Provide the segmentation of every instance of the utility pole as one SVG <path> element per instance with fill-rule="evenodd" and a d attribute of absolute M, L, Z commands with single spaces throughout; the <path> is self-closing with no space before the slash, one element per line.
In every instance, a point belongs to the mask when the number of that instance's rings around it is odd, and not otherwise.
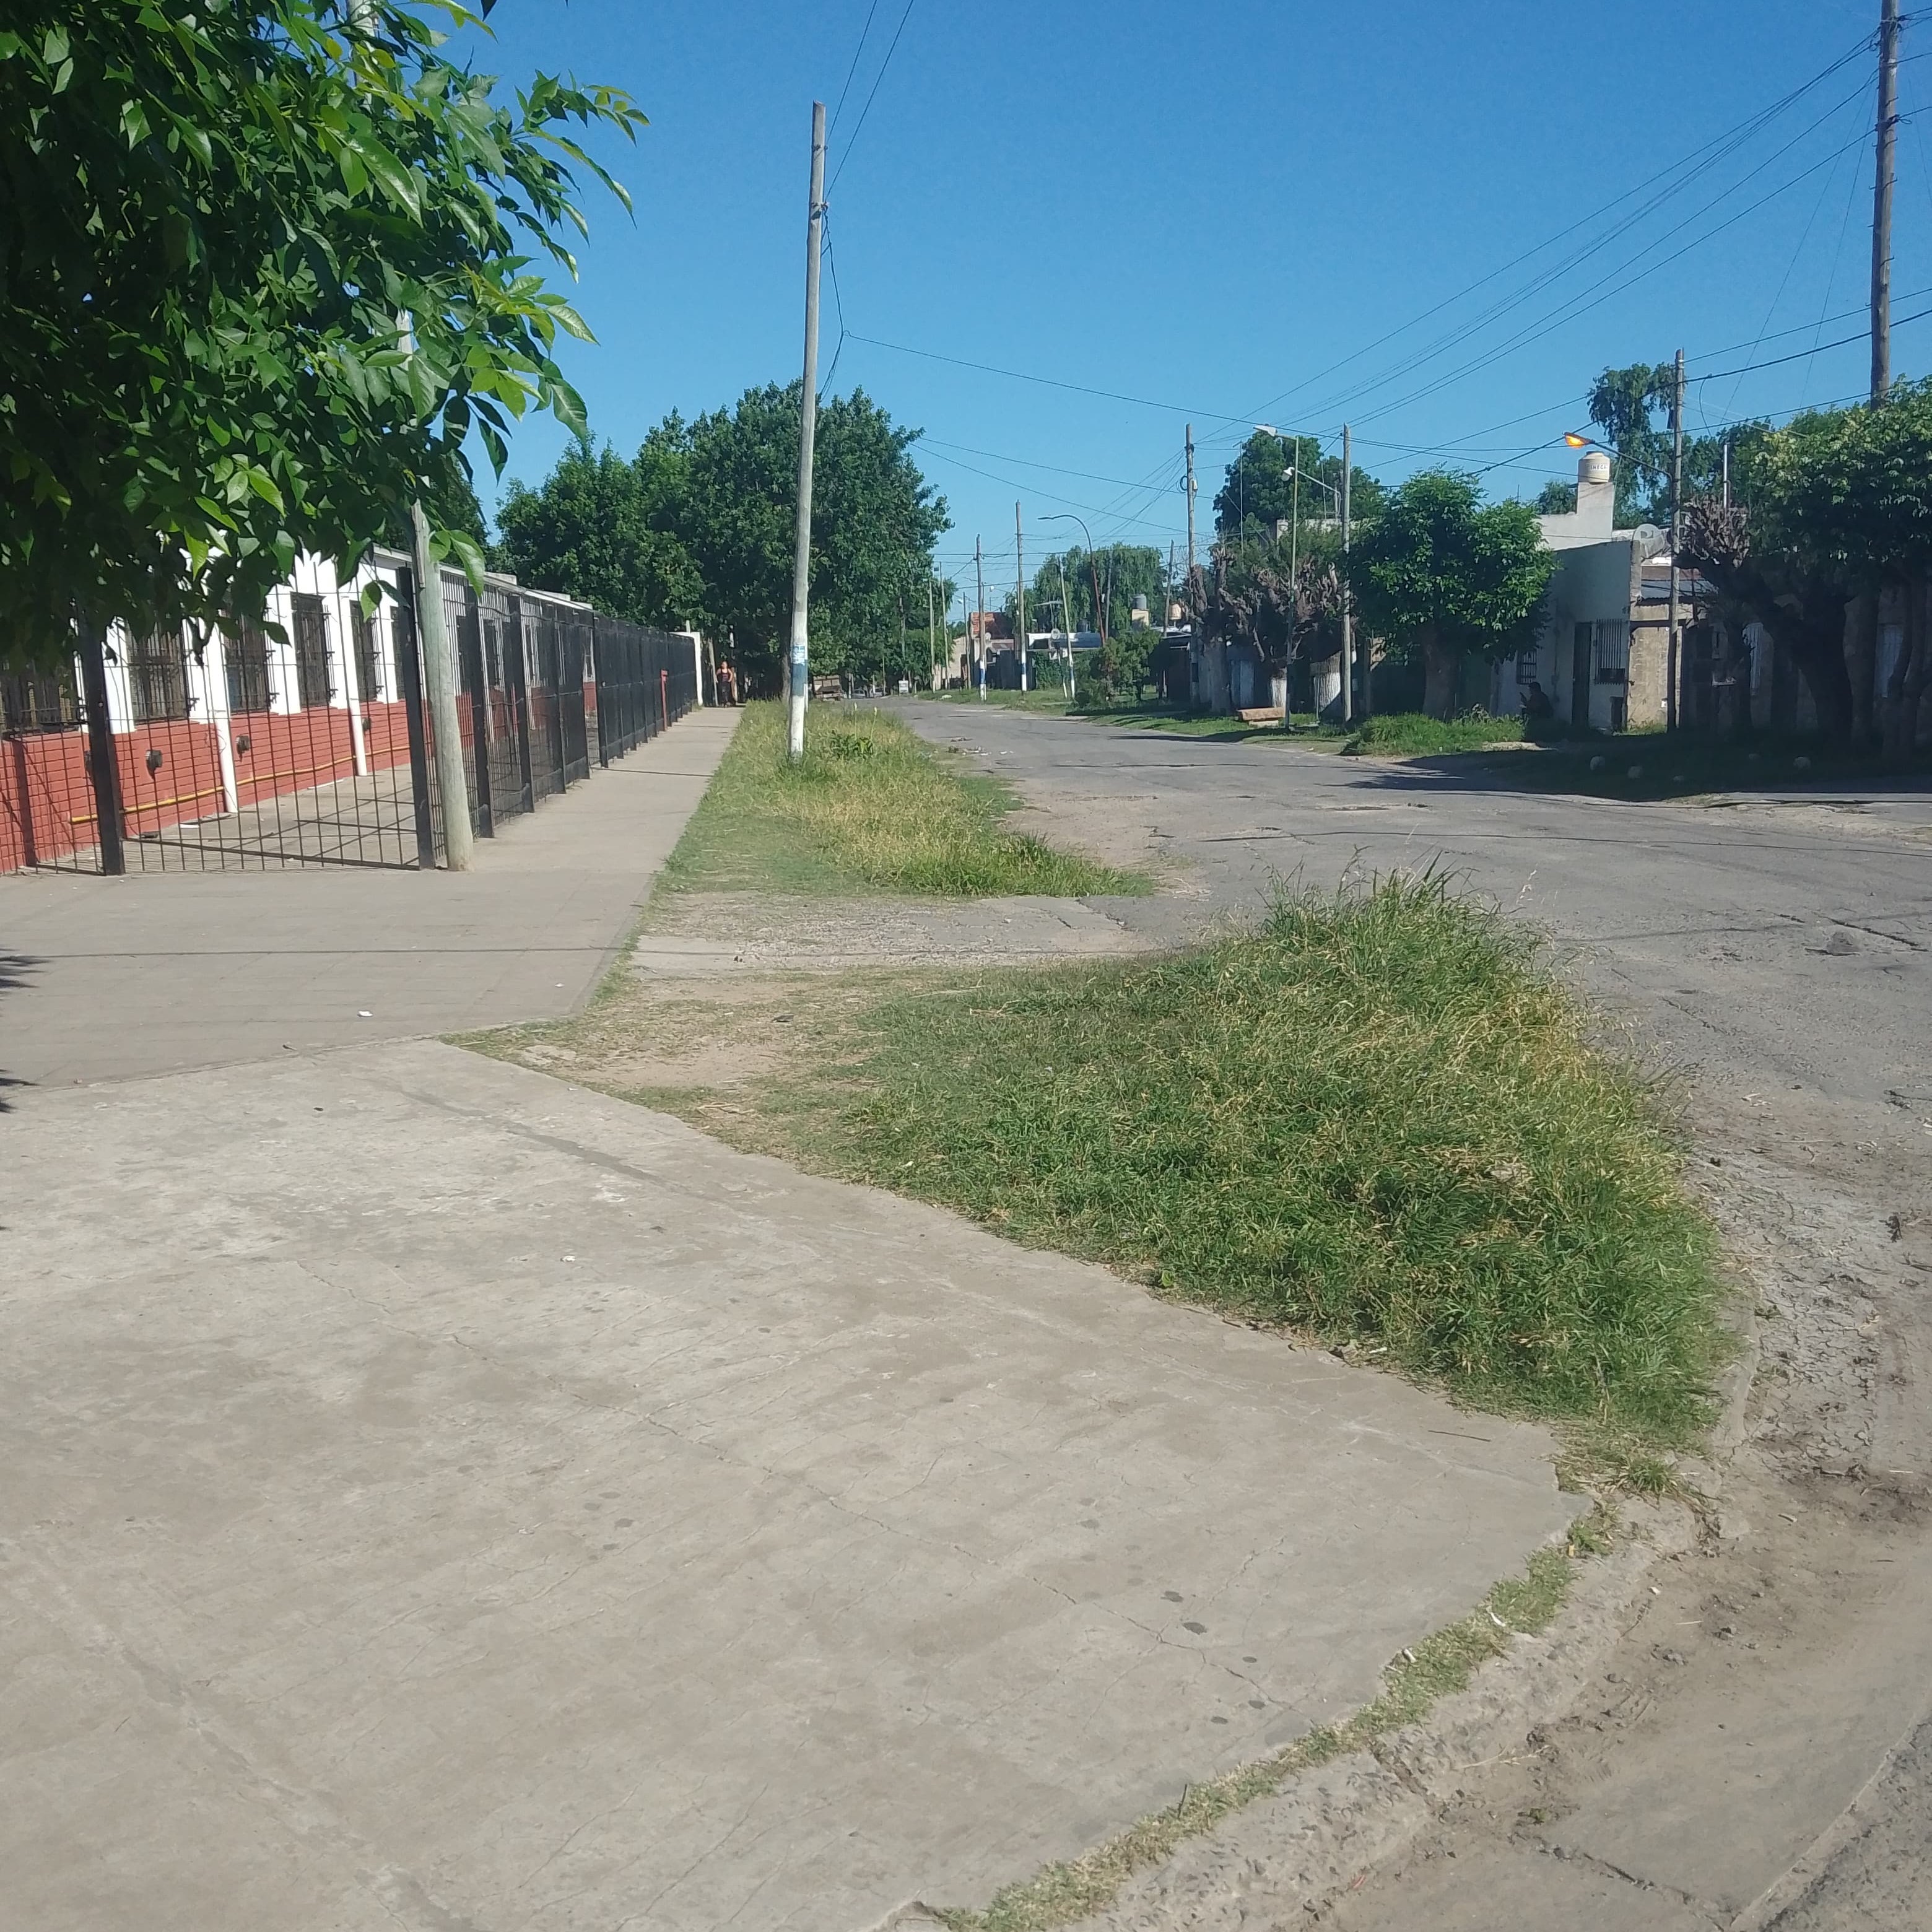
<path fill-rule="evenodd" d="M 788 755 L 795 762 L 803 756 L 806 706 L 808 690 L 808 591 L 812 521 L 820 277 L 825 151 L 825 111 L 823 102 L 814 102 L 812 110 L 803 370 L 793 596 L 789 650 Z"/>
<path fill-rule="evenodd" d="M 1076 696 L 1073 662 L 1073 625 L 1068 586 L 1064 568 L 1064 556 L 1056 559 L 1062 586 L 1062 626 L 1066 640 L 1070 703 Z"/>
<path fill-rule="evenodd" d="M 1342 428 L 1342 472 L 1340 502 L 1342 566 L 1341 590 L 1342 653 L 1343 662 L 1342 700 L 1343 722 L 1353 722 L 1352 688 L 1354 671 L 1352 608 L 1347 574 L 1351 538 L 1351 512 L 1352 431 L 1346 423 Z M 1366 672 L 1364 676 L 1363 715 L 1368 714 Z"/>
<path fill-rule="evenodd" d="M 473 841 L 468 786 L 439 566 L 430 556 L 429 528 L 422 503 L 418 500 L 410 505 L 412 574 L 416 580 L 417 629 L 423 690 L 429 715 L 430 734 L 442 798 L 445 864 L 452 871 L 467 871 L 472 860 Z"/>
<path fill-rule="evenodd" d="M 934 583 L 932 572 L 928 569 L 926 589 L 928 617 L 928 688 L 936 690 L 938 687 L 936 634 L 934 628 Z"/>
<path fill-rule="evenodd" d="M 1672 442 L 1671 549 L 1666 674 L 1666 730 L 1674 734 L 1680 726 L 1678 691 L 1681 648 L 1680 584 L 1681 578 L 1679 558 L 1683 536 L 1682 507 L 1683 404 L 1684 386 L 1684 356 L 1681 349 L 1676 354 L 1672 406 Z"/>
<path fill-rule="evenodd" d="M 1190 580 L 1196 566 L 1195 501 L 1196 492 L 1194 467 L 1194 446 L 1190 422 L 1186 427 L 1186 522 L 1187 530 L 1186 547 L 1187 566 Z"/>
<path fill-rule="evenodd" d="M 94 797 L 100 872 L 106 875 L 123 875 L 126 869 L 123 833 L 124 819 L 105 665 L 105 640 L 102 628 L 88 610 L 77 605 L 75 614 L 79 637 L 88 772 Z"/>
<path fill-rule="evenodd" d="M 1895 172 L 1896 92 L 1900 22 L 1898 0 L 1882 0 L 1878 41 L 1879 75 L 1870 301 L 1871 370 L 1870 398 L 1875 404 L 1886 400 L 1890 379 L 1889 319 L 1892 206 Z"/>
<path fill-rule="evenodd" d="M 1028 661 L 1021 505 L 1016 502 L 1016 639 L 1019 656 L 1020 690 L 1023 694 L 1028 690 Z"/>
<path fill-rule="evenodd" d="M 985 607 L 982 540 L 976 536 L 975 559 L 976 580 L 976 610 L 969 624 L 969 646 L 977 644 L 974 660 L 977 667 L 980 702 L 986 700 Z"/>
<path fill-rule="evenodd" d="M 1730 439 L 1726 437 L 1722 446 L 1722 503 L 1724 509 L 1729 512 L 1732 504 L 1730 466 L 1732 445 Z"/>

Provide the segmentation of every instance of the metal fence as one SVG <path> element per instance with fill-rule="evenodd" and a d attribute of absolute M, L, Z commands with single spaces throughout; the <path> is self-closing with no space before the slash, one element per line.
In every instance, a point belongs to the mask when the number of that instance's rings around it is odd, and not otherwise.
<path fill-rule="evenodd" d="M 353 591 L 281 592 L 272 622 L 232 625 L 206 638 L 111 636 L 92 671 L 83 652 L 73 674 L 0 680 L 0 872 L 31 868 L 116 872 L 340 865 L 429 868 L 442 862 L 443 808 L 407 568 L 391 558 L 382 600 L 370 612 Z M 491 578 L 479 594 L 458 575 L 445 572 L 441 582 L 472 829 L 482 838 L 668 727 L 699 701 L 691 642 Z"/>

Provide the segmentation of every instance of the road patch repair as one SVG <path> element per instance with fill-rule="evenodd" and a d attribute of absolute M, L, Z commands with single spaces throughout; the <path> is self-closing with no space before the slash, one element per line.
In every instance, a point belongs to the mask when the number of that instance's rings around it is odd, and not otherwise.
<path fill-rule="evenodd" d="M 1540 1430 L 1465 1413 L 1406 1384 L 1156 1300 L 1096 1268 L 1014 1247 L 940 1212 L 730 1152 L 664 1117 L 440 1044 L 401 1043 L 28 1097 L 0 1123 L 20 1216 L 7 1232 L 8 1668 L 18 1698 L 0 1790 L 9 1891 L 26 1923 L 158 1924 L 862 1926 L 914 1895 L 974 1899 L 1374 1696 L 1388 1658 L 1467 1609 L 1571 1520 Z"/>

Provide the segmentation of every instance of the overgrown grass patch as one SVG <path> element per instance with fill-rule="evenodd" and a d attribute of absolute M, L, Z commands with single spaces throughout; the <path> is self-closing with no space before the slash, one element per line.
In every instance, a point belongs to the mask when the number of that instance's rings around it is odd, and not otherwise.
<path fill-rule="evenodd" d="M 813 706 L 808 718 L 805 758 L 794 766 L 785 757 L 783 707 L 770 701 L 748 706 L 730 748 L 665 869 L 662 888 L 837 892 L 861 890 L 933 896 L 1055 896 L 1136 893 L 1149 890 L 1144 878 L 1105 866 L 1003 826 L 1015 798 L 994 778 L 944 768 L 948 754 L 934 752 L 898 720 L 877 710 Z"/>
<path fill-rule="evenodd" d="M 958 977 L 944 990 L 886 998 L 859 1017 L 841 1064 L 779 1081 L 765 1106 L 813 1165 L 952 1207 L 1019 1240 L 1101 1260 L 1174 1298 L 1303 1332 L 1431 1381 L 1480 1406 L 1586 1424 L 1651 1452 L 1691 1440 L 1709 1418 L 1711 1378 L 1724 1349 L 1715 1235 L 1680 1184 L 1680 1150 L 1654 1096 L 1632 1071 L 1592 1042 L 1588 1018 L 1523 930 L 1432 880 L 1394 878 L 1360 890 L 1284 898 L 1262 928 L 1179 956 Z"/>
<path fill-rule="evenodd" d="M 1448 720 L 1438 720 L 1420 713 L 1376 714 L 1361 720 L 1343 746 L 1344 754 L 1396 757 L 1439 755 L 1480 750 L 1494 745 L 1522 742 L 1525 736 L 1520 718 L 1496 718 L 1479 712 Z"/>

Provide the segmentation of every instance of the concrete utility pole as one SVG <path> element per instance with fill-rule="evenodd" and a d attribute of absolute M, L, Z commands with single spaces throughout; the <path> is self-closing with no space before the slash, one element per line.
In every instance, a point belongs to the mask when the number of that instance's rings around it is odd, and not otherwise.
<path fill-rule="evenodd" d="M 812 110 L 803 371 L 793 597 L 789 648 L 788 755 L 795 762 L 803 756 L 806 705 L 808 692 L 808 600 L 820 279 L 825 152 L 825 110 L 823 102 L 814 102 Z"/>
<path fill-rule="evenodd" d="M 105 665 L 105 639 L 102 627 L 86 609 L 76 606 L 88 772 L 94 796 L 100 871 L 106 875 L 123 875 L 126 869 L 123 833 L 123 814 Z"/>
<path fill-rule="evenodd" d="M 1878 41 L 1879 75 L 1870 301 L 1871 370 L 1870 395 L 1874 404 L 1882 402 L 1888 394 L 1890 366 L 1889 318 L 1892 206 L 1895 174 L 1896 91 L 1900 23 L 1898 0 L 1882 0 Z"/>
<path fill-rule="evenodd" d="M 1682 505 L 1683 404 L 1684 387 L 1684 356 L 1680 349 L 1675 358 L 1672 410 L 1672 440 L 1671 550 L 1666 675 L 1666 729 L 1673 734 L 1679 726 L 1678 688 L 1681 651 L 1680 578 L 1679 554 L 1683 538 Z"/>
<path fill-rule="evenodd" d="M 1188 569 L 1190 578 L 1196 566 L 1195 501 L 1196 491 L 1194 469 L 1194 448 L 1191 422 L 1186 426 L 1186 525 L 1187 528 L 1186 553 Z"/>
<path fill-rule="evenodd" d="M 1352 602 L 1346 574 L 1351 538 L 1351 512 L 1352 432 L 1346 423 L 1342 429 L 1341 484 L 1340 497 L 1340 518 L 1343 566 L 1341 587 L 1341 619 L 1343 668 L 1342 698 L 1343 722 L 1353 722 L 1352 686 L 1354 673 L 1354 638 Z M 1366 670 L 1364 671 L 1364 716 L 1368 712 Z"/>
<path fill-rule="evenodd" d="M 932 575 L 928 570 L 926 585 L 928 622 L 928 688 L 938 688 L 936 640 L 933 593 L 934 586 Z"/>
<path fill-rule="evenodd" d="M 445 865 L 453 872 L 469 870 L 473 854 L 473 831 L 451 650 L 446 621 L 440 568 L 430 554 L 430 530 L 420 501 L 411 505 L 412 562 L 416 582 L 419 658 L 439 789 L 442 797 Z"/>
<path fill-rule="evenodd" d="M 976 608 L 968 626 L 969 651 L 977 671 L 980 700 L 983 704 L 986 699 L 985 607 L 982 540 L 976 536 L 975 559 L 976 580 Z"/>
<path fill-rule="evenodd" d="M 1021 504 L 1016 502 L 1016 640 L 1019 657 L 1020 689 L 1023 694 L 1028 688 L 1028 661 Z"/>

